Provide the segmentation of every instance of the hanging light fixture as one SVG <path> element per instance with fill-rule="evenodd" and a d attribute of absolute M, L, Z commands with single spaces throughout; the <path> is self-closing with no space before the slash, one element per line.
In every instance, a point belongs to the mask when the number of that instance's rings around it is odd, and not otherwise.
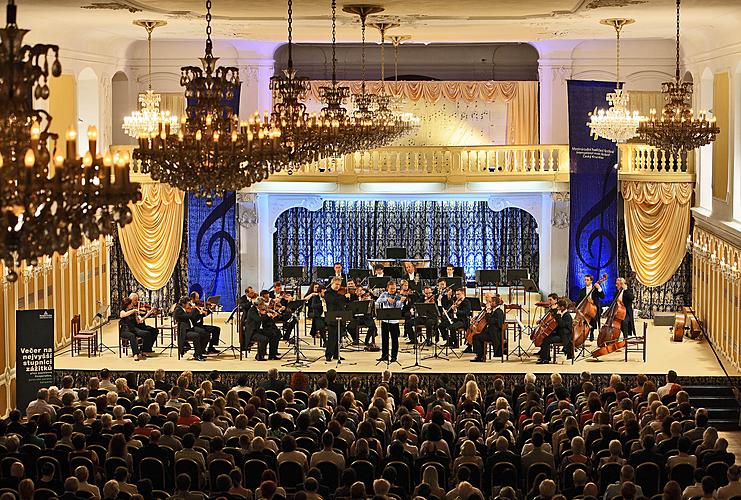
<path fill-rule="evenodd" d="M 116 158 L 115 183 L 111 176 L 114 158 L 109 154 L 102 160 L 95 154 L 97 145 L 97 130 L 92 126 L 89 132 L 91 146 L 84 158 L 76 158 L 76 130 L 68 131 L 66 155 L 56 148 L 58 136 L 48 130 L 52 118 L 47 112 L 33 108 L 33 99 L 45 100 L 49 98 L 48 78 L 61 76 L 61 65 L 58 59 L 58 45 L 22 45 L 28 30 L 18 28 L 16 23 L 17 9 L 14 0 L 9 0 L 7 7 L 7 23 L 0 33 L 0 155 L 0 259 L 10 269 L 6 279 L 12 282 L 18 279 L 16 268 L 24 262 L 35 267 L 41 257 L 66 252 L 70 247 L 77 248 L 83 243 L 83 236 L 93 239 L 112 231 L 114 222 L 124 225 L 132 218 L 127 203 L 140 199 L 139 186 L 128 181 L 128 163 L 124 157 Z M 55 61 L 49 65 L 51 52 Z"/>
<path fill-rule="evenodd" d="M 141 162 L 142 171 L 151 173 L 152 178 L 204 198 L 211 204 L 213 197 L 241 189 L 266 179 L 279 160 L 281 131 L 267 116 L 261 117 L 257 112 L 247 121 L 241 121 L 230 105 L 240 84 L 238 67 L 217 67 L 218 58 L 213 56 L 211 0 L 206 0 L 206 34 L 205 55 L 201 59 L 202 67 L 190 66 L 181 68 L 181 84 L 185 89 L 185 96 L 188 101 L 186 116 L 181 119 L 179 132 L 174 133 L 169 122 L 160 123 L 159 130 L 139 136 L 139 145 L 133 157 Z"/>
<path fill-rule="evenodd" d="M 399 46 L 405 41 L 411 40 L 411 35 L 391 35 L 389 38 L 391 41 L 394 48 L 394 81 L 397 94 L 392 97 L 393 103 L 393 108 L 396 114 L 399 115 L 402 120 L 410 123 L 412 127 L 418 127 L 420 124 L 420 119 L 412 113 L 407 111 L 403 111 L 406 102 L 402 94 L 398 90 L 398 58 Z"/>
<path fill-rule="evenodd" d="M 141 135 L 148 135 L 159 132 L 160 124 L 167 123 L 172 133 L 176 133 L 179 129 L 179 121 L 177 116 L 173 115 L 168 111 L 161 111 L 160 107 L 161 101 L 161 95 L 152 91 L 152 33 L 155 29 L 167 25 L 166 21 L 137 20 L 132 23 L 143 28 L 147 31 L 148 54 L 148 89 L 146 93 L 139 95 L 140 110 L 134 111 L 131 115 L 124 117 L 123 129 L 126 134 L 137 139 Z"/>
<path fill-rule="evenodd" d="M 641 140 L 650 145 L 670 153 L 674 156 L 676 161 L 686 162 L 686 153 L 714 141 L 716 136 L 720 131 L 715 119 L 705 112 L 701 112 L 696 118 L 691 107 L 693 89 L 693 83 L 684 81 L 680 75 L 680 0 L 676 1 L 676 68 L 674 81 L 662 83 L 662 92 L 666 101 L 661 116 L 657 117 L 656 109 L 651 110 L 651 115 L 648 120 L 642 122 L 638 130 Z"/>
<path fill-rule="evenodd" d="M 646 119 L 636 111 L 631 112 L 628 108 L 629 97 L 622 87 L 620 76 L 620 37 L 622 28 L 636 21 L 632 19 L 604 19 L 599 22 L 614 27 L 616 34 L 616 87 L 614 92 L 607 94 L 606 99 L 609 105 L 608 109 L 595 109 L 590 115 L 590 121 L 588 125 L 595 139 L 601 137 L 616 143 L 623 143 L 636 136 L 640 123 Z"/>

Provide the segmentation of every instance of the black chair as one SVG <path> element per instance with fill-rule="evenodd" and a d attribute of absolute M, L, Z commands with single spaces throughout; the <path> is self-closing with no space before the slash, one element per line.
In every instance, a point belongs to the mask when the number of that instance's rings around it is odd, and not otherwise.
<path fill-rule="evenodd" d="M 313 453 L 317 451 L 317 445 L 316 441 L 308 437 L 304 436 L 299 436 L 301 437 L 296 438 L 296 444 L 298 448 L 302 448 L 306 450 L 310 453 Z"/>
<path fill-rule="evenodd" d="M 678 482 L 682 490 L 691 485 L 694 484 L 694 475 L 695 467 L 688 463 L 681 463 L 673 466 L 669 472 L 669 479 Z"/>
<path fill-rule="evenodd" d="M 620 475 L 621 465 L 613 462 L 614 463 L 606 463 L 599 467 L 598 472 L 598 477 L 600 492 L 601 497 L 609 485 L 619 481 Z"/>
<path fill-rule="evenodd" d="M 214 459 L 208 466 L 210 486 L 213 490 L 215 483 L 218 476 L 224 474 L 228 475 L 234 467 L 229 461 L 222 459 Z"/>
<path fill-rule="evenodd" d="M 243 468 L 243 477 L 244 487 L 253 491 L 257 489 L 260 485 L 262 475 L 269 467 L 265 461 L 256 459 L 250 459 L 245 462 Z"/>
<path fill-rule="evenodd" d="M 549 478 L 552 478 L 552 470 L 549 464 L 542 462 L 536 462 L 531 465 L 528 469 L 526 475 L 526 491 L 530 491 L 532 487 L 535 478 L 538 474 L 543 473 Z"/>
<path fill-rule="evenodd" d="M 286 461 L 278 464 L 278 475 L 279 485 L 286 489 L 286 492 L 295 492 L 303 485 L 304 479 L 304 470 L 302 465 L 297 462 Z"/>
<path fill-rule="evenodd" d="M 125 459 L 118 457 L 111 457 L 106 459 L 104 465 L 105 474 L 107 480 L 113 479 L 113 475 L 117 467 L 125 467 L 128 471 L 128 463 Z"/>
<path fill-rule="evenodd" d="M 639 465 L 635 471 L 635 483 L 641 486 L 644 496 L 649 497 L 653 496 L 661 492 L 662 484 L 662 474 L 658 465 L 652 462 L 647 462 Z"/>
<path fill-rule="evenodd" d="M 94 495 L 91 491 L 78 490 L 76 493 L 77 496 L 81 498 L 87 499 L 95 497 L 94 496 Z"/>
<path fill-rule="evenodd" d="M 587 478 L 589 475 L 589 471 L 586 465 L 579 463 L 574 462 L 567 465 L 563 470 L 561 477 L 561 491 L 574 488 L 573 477 L 574 472 L 578 469 L 583 469 L 587 474 Z"/>
<path fill-rule="evenodd" d="M 375 479 L 375 467 L 371 462 L 364 460 L 355 460 L 350 467 L 356 472 L 357 480 L 363 482 L 366 488 L 366 493 L 371 494 L 373 491 L 373 483 Z M 397 482 L 399 479 L 397 474 L 397 476 Z"/>
<path fill-rule="evenodd" d="M 62 467 L 59 461 L 54 457 L 45 455 L 38 458 L 36 462 L 37 470 L 41 470 L 41 467 L 46 463 L 50 463 L 54 466 L 55 470 L 54 478 L 63 483 L 63 476 Z"/>
<path fill-rule="evenodd" d="M 425 469 L 430 466 L 437 468 L 438 484 L 445 490 L 447 490 L 448 484 L 448 467 L 439 462 L 432 460 L 425 462 L 419 469 L 418 484 L 422 483 L 422 479 L 424 474 Z"/>
<path fill-rule="evenodd" d="M 153 490 L 152 493 L 152 497 L 157 500 L 164 500 L 170 497 L 171 495 L 165 491 L 161 490 Z"/>
<path fill-rule="evenodd" d="M 342 472 L 335 463 L 327 461 L 319 462 L 314 466 L 320 470 L 322 479 L 322 484 L 328 488 L 330 492 L 336 491 L 339 485 L 340 476 Z"/>
<path fill-rule="evenodd" d="M 14 490 L 9 488 L 4 488 L 0 489 L 0 496 L 2 496 L 4 494 L 9 493 L 13 495 L 16 500 L 19 499 L 19 495 L 18 495 L 17 491 Z"/>
<path fill-rule="evenodd" d="M 500 487 L 509 486 L 515 489 L 519 487 L 517 469 L 514 464 L 507 462 L 501 462 L 494 465 L 491 470 L 490 479 L 490 483 L 492 487 Z"/>
<path fill-rule="evenodd" d="M 459 465 L 458 470 L 465 468 L 469 470 L 469 478 L 468 482 L 472 484 L 475 487 L 481 489 L 481 479 L 482 473 L 481 468 L 474 464 L 468 463 L 464 463 Z"/>
<path fill-rule="evenodd" d="M 70 469 L 73 474 L 77 467 L 84 466 L 88 471 L 88 475 L 91 481 L 92 482 L 95 477 L 95 467 L 93 462 L 89 458 L 82 456 L 75 456 L 70 461 Z"/>
<path fill-rule="evenodd" d="M 139 479 L 149 479 L 152 483 L 153 489 L 160 490 L 165 490 L 167 486 L 166 483 L 166 473 L 164 465 L 159 459 L 152 457 L 144 457 L 139 463 L 138 469 Z"/>
<path fill-rule="evenodd" d="M 187 458 L 182 458 L 175 461 L 175 474 L 176 476 L 182 473 L 188 475 L 191 479 L 192 484 L 191 486 L 193 490 L 202 491 L 203 486 L 202 483 L 202 476 L 200 472 L 199 466 L 194 460 Z"/>
<path fill-rule="evenodd" d="M 387 467 L 392 467 L 396 472 L 396 485 L 400 487 L 404 491 L 406 495 L 410 495 L 412 491 L 413 487 L 410 467 L 406 463 L 399 461 L 392 461 L 387 464 Z"/>
<path fill-rule="evenodd" d="M 39 488 L 34 491 L 34 497 L 33 495 L 34 500 L 48 500 L 57 498 L 57 494 L 53 491 L 49 489 L 45 488 Z"/>
<path fill-rule="evenodd" d="M 728 484 L 727 472 L 729 467 L 726 463 L 718 461 L 709 464 L 705 469 L 705 474 L 712 477 L 715 481 L 718 488 Z"/>
<path fill-rule="evenodd" d="M 18 462 L 22 462 L 20 458 L 10 456 L 6 456 L 0 460 L 0 477 L 5 478 L 10 477 L 10 470 L 13 463 Z"/>

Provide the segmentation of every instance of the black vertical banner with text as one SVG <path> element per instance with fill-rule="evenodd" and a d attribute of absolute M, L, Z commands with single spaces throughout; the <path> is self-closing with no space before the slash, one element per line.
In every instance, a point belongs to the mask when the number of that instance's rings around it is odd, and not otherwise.
<path fill-rule="evenodd" d="M 39 389 L 53 385 L 54 359 L 54 310 L 50 309 L 46 310 L 24 310 L 16 311 L 16 407 L 23 412 L 31 401 L 35 400 Z"/>

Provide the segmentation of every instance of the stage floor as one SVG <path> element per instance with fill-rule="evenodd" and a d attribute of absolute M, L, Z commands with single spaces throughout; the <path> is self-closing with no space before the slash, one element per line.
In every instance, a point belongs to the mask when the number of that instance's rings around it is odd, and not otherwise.
<path fill-rule="evenodd" d="M 596 373 L 649 374 L 661 374 L 673 369 L 685 376 L 722 376 L 723 372 L 707 342 L 687 340 L 680 343 L 670 341 L 669 327 L 656 327 L 649 321 L 648 331 L 647 362 L 643 362 L 640 353 L 629 353 L 628 363 L 624 361 L 624 353 L 620 351 L 604 356 L 599 361 L 579 359 L 573 365 L 560 355 L 556 364 L 538 365 L 534 356 L 520 358 L 512 356 L 503 362 L 499 358 L 483 363 L 471 363 L 472 354 L 463 354 L 460 359 L 431 359 L 420 361 L 430 369 L 418 368 L 414 369 L 424 373 L 471 373 L 549 373 L 556 370 L 562 373 L 576 373 L 586 370 Z M 192 361 L 192 352 L 187 354 L 185 358 L 178 360 L 175 349 L 156 354 L 143 361 L 135 362 L 130 356 L 119 358 L 117 347 L 117 325 L 115 321 L 104 326 L 103 339 L 105 344 L 112 347 L 115 353 L 108 351 L 97 357 L 78 356 L 72 357 L 67 348 L 55 357 L 55 368 L 69 370 L 97 370 L 106 367 L 112 370 L 150 371 L 160 368 L 170 371 L 190 370 L 205 371 L 216 369 L 224 371 L 263 371 L 274 366 L 288 371 L 293 368 L 280 366 L 294 360 L 293 351 L 277 361 L 255 362 L 255 349 L 243 360 L 227 351 L 215 356 L 209 356 L 206 362 Z M 323 372 L 334 367 L 342 372 L 377 373 L 386 367 L 386 363 L 375 365 L 380 352 L 343 351 L 344 361 L 338 367 L 336 362 L 326 363 L 318 341 L 304 335 L 303 321 L 300 327 L 301 338 L 308 343 L 302 343 L 302 350 L 309 361 L 317 359 L 314 363 L 299 369 L 309 372 Z M 391 364 L 390 369 L 396 373 L 415 363 L 414 352 L 404 339 L 400 339 L 399 364 Z M 231 326 L 224 323 L 227 314 L 219 314 L 213 324 L 222 327 L 221 340 L 229 343 Z M 730 363 L 725 363 L 730 376 L 741 375 Z M 287 352 L 290 346 L 285 342 L 280 342 L 280 354 Z M 420 359 L 431 354 L 431 347 L 420 351 Z M 522 344 L 525 349 L 532 343 L 525 335 Z M 643 321 L 639 320 L 636 326 L 636 331 L 643 331 Z M 529 350 L 533 353 L 538 350 L 533 346 Z M 162 348 L 154 348 L 159 353 Z"/>

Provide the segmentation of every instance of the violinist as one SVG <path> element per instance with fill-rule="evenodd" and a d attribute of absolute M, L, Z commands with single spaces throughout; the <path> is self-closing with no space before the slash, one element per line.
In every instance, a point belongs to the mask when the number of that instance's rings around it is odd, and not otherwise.
<path fill-rule="evenodd" d="M 544 339 L 540 347 L 538 364 L 546 364 L 550 362 L 550 346 L 555 343 L 559 342 L 563 342 L 563 350 L 566 354 L 567 359 L 572 359 L 574 354 L 573 351 L 573 320 L 571 315 L 568 311 L 568 301 L 564 298 L 559 298 L 557 302 L 557 326 L 556 330 Z"/>
<path fill-rule="evenodd" d="M 283 331 L 282 339 L 288 341 L 296 325 L 296 321 L 292 314 L 292 311 L 287 308 L 288 303 L 293 299 L 291 294 L 283 291 L 281 281 L 276 281 L 273 286 L 273 291 L 269 293 L 271 301 L 268 305 L 268 309 L 271 309 L 278 313 L 275 318 L 275 322 L 281 322 Z"/>
<path fill-rule="evenodd" d="M 136 317 L 138 310 L 133 308 L 133 304 L 130 298 L 128 297 L 123 300 L 122 309 L 120 313 L 119 330 L 119 337 L 128 341 L 135 361 L 142 359 L 146 359 L 146 356 L 140 352 L 137 337 L 142 337 L 147 333 L 136 329 L 137 323 Z"/>
<path fill-rule="evenodd" d="M 221 328 L 213 325 L 208 325 L 204 323 L 204 318 L 213 313 L 208 304 L 201 301 L 197 291 L 193 291 L 190 295 L 191 303 L 193 307 L 193 310 L 197 312 L 193 326 L 201 329 L 207 332 L 209 341 L 206 354 L 218 354 L 219 352 L 215 346 L 218 345 Z"/>
<path fill-rule="evenodd" d="M 253 342 L 257 342 L 258 346 L 256 358 L 257 361 L 265 361 L 269 345 L 269 354 L 267 359 L 272 360 L 278 359 L 278 346 L 280 339 L 280 333 L 274 323 L 273 317 L 276 313 L 268 309 L 266 301 L 262 296 L 255 301 L 255 306 L 250 309 L 247 316 L 244 341 L 243 346 L 247 347 Z"/>
<path fill-rule="evenodd" d="M 625 318 L 621 323 L 621 329 L 624 339 L 635 335 L 635 330 L 633 310 L 633 305 L 634 295 L 628 286 L 625 278 L 620 277 L 616 279 L 617 295 L 616 300 L 621 301 L 626 309 L 626 314 Z"/>
<path fill-rule="evenodd" d="M 465 288 L 458 288 L 455 292 L 455 301 L 447 312 L 447 317 L 443 319 L 446 324 L 446 329 L 443 333 L 448 346 L 454 348 L 458 347 L 458 340 L 456 335 L 456 331 L 461 328 L 465 331 L 469 325 L 471 312 L 472 310 L 470 301 L 465 297 Z"/>
<path fill-rule="evenodd" d="M 190 298 L 187 296 L 182 296 L 179 300 L 173 314 L 173 320 L 177 323 L 178 347 L 180 355 L 183 356 L 187 350 L 186 344 L 192 341 L 194 349 L 194 355 L 193 360 L 200 361 L 205 361 L 204 352 L 204 346 L 208 343 L 209 335 L 205 330 L 193 327 L 199 317 L 203 319 L 198 310 L 190 305 Z"/>
<path fill-rule="evenodd" d="M 594 341 L 594 331 L 600 329 L 599 321 L 600 313 L 602 309 L 601 301 L 605 298 L 605 294 L 600 284 L 594 284 L 594 277 L 590 274 L 586 274 L 584 278 L 585 286 L 580 290 L 576 303 L 580 303 L 584 298 L 588 296 L 591 290 L 591 299 L 596 307 L 597 313 L 590 323 L 589 341 Z"/>
<path fill-rule="evenodd" d="M 371 350 L 375 349 L 374 340 L 377 334 L 377 328 L 373 316 L 373 298 L 369 291 L 359 286 L 352 289 L 353 281 L 350 281 L 349 287 L 352 291 L 349 300 L 350 302 L 361 301 L 368 301 L 368 309 L 362 314 L 356 314 L 348 323 L 347 328 L 347 332 L 353 340 L 355 344 L 359 344 L 359 327 L 362 326 L 366 327 L 366 336 L 364 342 L 366 350 Z"/>
<path fill-rule="evenodd" d="M 447 339 L 447 327 L 450 323 L 449 315 L 446 312 L 452 307 L 454 300 L 453 288 L 448 286 L 446 281 L 441 278 L 437 281 L 436 294 L 436 298 L 440 320 L 438 327 L 438 333 L 442 335 L 443 339 Z M 439 341 L 439 335 L 436 335 L 435 342 Z"/>
<path fill-rule="evenodd" d="M 376 361 L 385 361 L 396 362 L 398 352 L 399 320 L 381 320 L 382 349 L 382 356 Z M 401 309 L 404 307 L 407 298 L 397 293 L 397 286 L 395 282 L 390 280 L 387 284 L 386 289 L 379 297 L 376 301 L 376 307 L 379 309 L 388 309 L 392 308 Z M 389 336 L 391 339 L 391 356 L 389 359 Z"/>
<path fill-rule="evenodd" d="M 318 283 L 312 282 L 304 298 L 307 302 L 307 318 L 311 318 L 312 322 L 311 326 L 310 335 L 315 338 L 320 337 L 326 342 L 326 329 L 324 313 L 325 309 L 324 300 L 324 288 Z"/>
<path fill-rule="evenodd" d="M 342 279 L 338 277 L 333 277 L 329 287 L 325 292 L 326 314 L 333 312 L 346 310 L 350 297 L 350 293 L 345 289 L 340 294 L 340 290 L 342 283 Z M 325 343 L 325 358 L 328 363 L 333 359 L 339 359 L 339 346 L 338 329 L 340 332 L 343 325 L 338 325 L 338 320 L 329 318 L 326 322 L 327 324 L 327 340 Z"/>
<path fill-rule="evenodd" d="M 259 296 L 252 286 L 248 286 L 245 290 L 244 295 L 240 296 L 238 304 L 239 305 L 241 322 L 242 332 L 244 331 L 244 325 L 246 320 L 247 314 L 249 310 L 253 305 L 254 300 Z"/>
<path fill-rule="evenodd" d="M 400 283 L 399 295 L 406 297 L 402 310 L 402 316 L 404 320 L 404 333 L 409 342 L 413 344 L 416 343 L 416 336 L 414 332 L 413 304 L 419 300 L 419 297 L 416 290 L 410 287 L 411 282 L 403 278 Z"/>
<path fill-rule="evenodd" d="M 499 294 L 493 295 L 489 293 L 484 295 L 485 303 L 485 313 L 486 327 L 480 334 L 473 336 L 473 350 L 476 356 L 471 362 L 485 362 L 486 356 L 484 347 L 486 342 L 490 342 L 493 348 L 494 356 L 501 356 L 505 316 L 503 301 Z"/>
<path fill-rule="evenodd" d="M 152 348 L 158 336 L 158 330 L 146 324 L 146 319 L 151 315 L 156 313 L 156 309 L 152 308 L 142 316 L 139 311 L 139 297 L 137 293 L 131 293 L 128 297 L 131 302 L 129 309 L 124 311 L 121 315 L 129 316 L 133 316 L 134 321 L 128 326 L 130 331 L 136 336 L 142 338 L 142 352 L 146 355 L 154 352 Z"/>

